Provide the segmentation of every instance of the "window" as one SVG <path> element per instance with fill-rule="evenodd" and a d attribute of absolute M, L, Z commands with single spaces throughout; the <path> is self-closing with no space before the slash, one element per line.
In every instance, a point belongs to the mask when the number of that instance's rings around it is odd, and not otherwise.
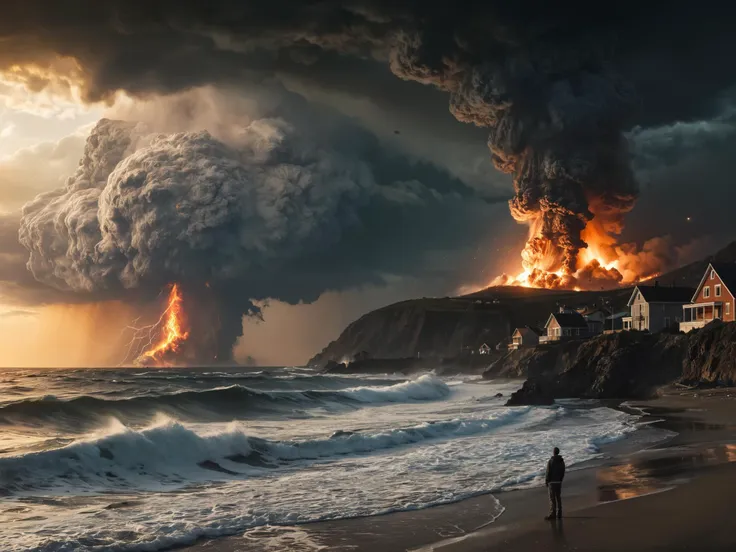
<path fill-rule="evenodd" d="M 720 284 L 716 284 L 714 287 L 716 297 L 720 297 L 721 295 L 721 286 Z"/>
<path fill-rule="evenodd" d="M 710 277 L 711 280 L 716 278 L 715 277 L 716 275 L 715 270 L 711 270 Z"/>
<path fill-rule="evenodd" d="M 710 286 L 705 286 L 703 289 L 703 297 L 705 298 L 709 298 L 710 296 Z"/>
<path fill-rule="evenodd" d="M 725 305 L 725 315 L 730 315 L 731 305 L 731 303 L 730 302 L 726 302 Z"/>

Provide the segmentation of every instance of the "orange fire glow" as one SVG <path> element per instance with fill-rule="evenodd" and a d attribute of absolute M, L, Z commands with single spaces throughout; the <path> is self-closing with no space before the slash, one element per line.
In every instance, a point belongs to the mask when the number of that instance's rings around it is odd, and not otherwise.
<path fill-rule="evenodd" d="M 182 304 L 183 300 L 179 288 L 177 284 L 173 284 L 170 291 L 166 308 L 161 317 L 162 322 L 165 319 L 162 329 L 162 335 L 160 341 L 142 354 L 140 358 L 149 358 L 158 363 L 166 353 L 177 351 L 181 343 L 188 338 L 188 332 L 184 331 L 183 326 L 184 313 Z"/>
<path fill-rule="evenodd" d="M 597 220 L 593 218 L 581 233 L 582 239 L 587 243 L 587 247 L 580 250 L 577 259 L 575 272 L 567 272 L 563 269 L 549 270 L 557 264 L 554 256 L 531 259 L 522 255 L 522 266 L 524 270 L 515 276 L 505 274 L 496 278 L 489 283 L 490 286 L 503 285 L 543 288 L 561 288 L 578 290 L 589 289 L 613 288 L 622 285 L 627 285 L 658 276 L 667 262 L 666 255 L 663 251 L 666 247 L 667 238 L 655 238 L 646 243 L 644 248 L 640 249 L 634 244 L 619 244 L 615 236 L 608 232 Z"/>

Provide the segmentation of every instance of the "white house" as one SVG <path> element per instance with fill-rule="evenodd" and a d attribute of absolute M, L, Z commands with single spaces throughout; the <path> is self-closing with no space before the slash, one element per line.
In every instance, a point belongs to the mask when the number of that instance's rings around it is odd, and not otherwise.
<path fill-rule="evenodd" d="M 508 348 L 513 350 L 521 348 L 532 347 L 539 345 L 539 339 L 543 332 L 541 329 L 526 326 L 524 327 L 516 328 L 512 336 L 512 341 Z"/>
<path fill-rule="evenodd" d="M 578 337 L 589 337 L 590 335 L 588 324 L 583 316 L 579 313 L 573 310 L 565 309 L 563 306 L 558 313 L 551 313 L 545 325 L 546 335 L 546 342 L 573 338 Z"/>
<path fill-rule="evenodd" d="M 483 343 L 479 348 L 478 352 L 482 355 L 486 355 L 490 353 L 491 349 L 486 343 Z"/>
<path fill-rule="evenodd" d="M 681 321 L 683 305 L 689 303 L 695 290 L 687 287 L 661 286 L 656 283 L 651 286 L 638 285 L 634 289 L 628 303 L 630 310 L 630 317 L 623 318 L 623 329 L 641 331 L 658 332 L 666 328 L 675 327 Z"/>

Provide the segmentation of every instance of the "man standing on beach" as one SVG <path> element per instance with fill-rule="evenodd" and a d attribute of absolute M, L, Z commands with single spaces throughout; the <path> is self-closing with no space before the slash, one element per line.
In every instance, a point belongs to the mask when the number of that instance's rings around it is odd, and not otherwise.
<path fill-rule="evenodd" d="M 550 505 L 550 514 L 544 519 L 548 520 L 561 519 L 562 515 L 561 488 L 565 473 L 565 464 L 563 459 L 560 455 L 559 448 L 555 447 L 553 451 L 553 455 L 547 463 L 545 481 L 548 488 Z"/>

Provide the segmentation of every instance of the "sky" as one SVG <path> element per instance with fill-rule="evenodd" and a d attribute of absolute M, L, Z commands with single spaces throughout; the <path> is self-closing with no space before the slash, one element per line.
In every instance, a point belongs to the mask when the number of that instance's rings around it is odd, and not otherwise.
<path fill-rule="evenodd" d="M 165 285 L 179 280 L 191 296 L 192 317 L 203 320 L 187 353 L 194 362 L 220 355 L 270 365 L 302 364 L 338 336 L 345 326 L 369 310 L 406 298 L 451 295 L 517 269 L 529 229 L 512 218 L 508 203 L 546 213 L 550 240 L 561 244 L 596 199 L 621 207 L 620 241 L 671 266 L 701 258 L 734 239 L 736 191 L 732 184 L 736 140 L 734 42 L 724 6 L 692 13 L 689 2 L 655 2 L 628 12 L 627 1 L 605 15 L 579 6 L 554 10 L 539 2 L 438 2 L 436 6 L 410 1 L 226 2 L 150 2 L 84 1 L 63 9 L 51 0 L 10 3 L 0 29 L 0 165 L 0 366 L 93 366 L 125 363 L 130 323 L 158 316 Z"/>

